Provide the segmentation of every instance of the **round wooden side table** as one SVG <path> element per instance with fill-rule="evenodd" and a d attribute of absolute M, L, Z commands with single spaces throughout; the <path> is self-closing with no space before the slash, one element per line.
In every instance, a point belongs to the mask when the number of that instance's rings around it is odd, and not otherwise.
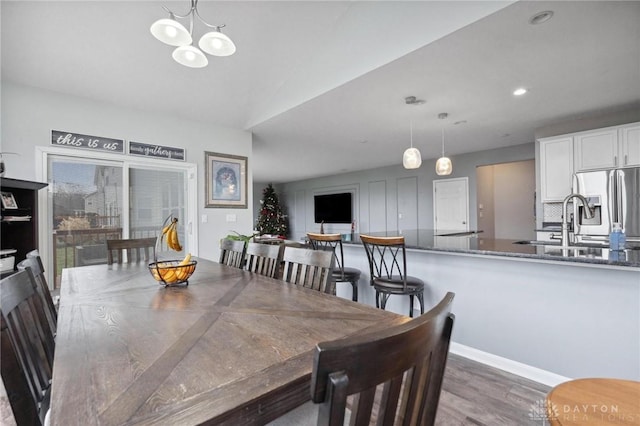
<path fill-rule="evenodd" d="M 561 384 L 552 389 L 547 396 L 547 417 L 551 426 L 583 425 L 587 426 L 606 425 L 633 425 L 640 426 L 640 382 L 627 380 L 600 378 L 589 378 L 569 381 Z"/>

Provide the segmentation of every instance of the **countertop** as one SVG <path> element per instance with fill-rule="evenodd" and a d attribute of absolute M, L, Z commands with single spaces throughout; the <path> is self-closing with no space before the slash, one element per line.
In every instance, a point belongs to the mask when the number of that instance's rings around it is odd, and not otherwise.
<path fill-rule="evenodd" d="M 612 252 L 606 247 L 595 246 L 564 249 L 556 242 L 543 245 L 518 244 L 518 239 L 499 239 L 484 237 L 482 231 L 454 232 L 440 231 L 436 234 L 433 230 L 426 229 L 378 232 L 367 233 L 366 235 L 379 236 L 393 236 L 404 235 L 407 249 L 500 256 L 548 260 L 599 265 L 607 265 L 631 267 L 640 267 L 640 245 L 635 246 L 629 245 L 628 249 L 620 252 Z M 361 244 L 358 233 L 343 235 L 344 244 Z"/>

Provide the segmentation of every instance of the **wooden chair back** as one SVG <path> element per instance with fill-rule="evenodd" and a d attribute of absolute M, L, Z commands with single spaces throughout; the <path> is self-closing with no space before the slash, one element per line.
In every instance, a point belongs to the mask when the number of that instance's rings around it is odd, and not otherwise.
<path fill-rule="evenodd" d="M 222 239 L 220 243 L 220 258 L 219 263 L 238 268 L 244 268 L 246 246 L 245 242 L 238 240 Z"/>
<path fill-rule="evenodd" d="M 277 245 L 248 242 L 246 249 L 246 269 L 253 272 L 266 276 L 274 278 L 279 278 L 281 269 L 281 265 L 284 245 Z"/>
<path fill-rule="evenodd" d="M 283 257 L 284 265 L 284 270 L 282 279 L 287 282 L 326 293 L 331 294 L 335 294 L 335 283 L 332 278 L 332 274 L 334 263 L 334 256 L 332 252 L 315 250 L 285 246 Z"/>
<path fill-rule="evenodd" d="M 307 237 L 312 249 L 330 251 L 334 253 L 334 270 L 339 274 L 341 279 L 344 279 L 344 259 L 341 234 L 329 234 L 307 233 Z"/>
<path fill-rule="evenodd" d="M 401 236 L 387 237 L 376 237 L 364 235 L 360 235 L 360 238 L 363 243 L 369 263 L 371 284 L 373 285 L 374 280 L 379 278 L 401 282 L 406 291 L 407 284 L 405 239 Z"/>
<path fill-rule="evenodd" d="M 107 264 L 111 266 L 114 262 L 114 254 L 117 254 L 117 263 L 122 265 L 125 251 L 127 255 L 127 262 L 130 263 L 143 261 L 148 262 L 155 257 L 155 253 L 156 237 L 148 237 L 150 238 L 126 239 L 112 239 L 106 240 L 107 248 Z"/>
<path fill-rule="evenodd" d="M 369 424 L 371 417 L 377 417 L 377 424 L 434 425 L 440 395 L 454 319 L 451 309 L 454 293 L 447 293 L 441 302 L 430 311 L 417 318 L 383 331 L 370 333 L 318 344 L 314 356 L 311 389 L 312 400 L 320 404 L 317 425 L 343 425 L 348 396 L 353 395 L 353 403 L 351 407 L 351 424 Z"/>
<path fill-rule="evenodd" d="M 38 253 L 30 252 L 24 260 L 18 263 L 17 267 L 19 271 L 29 268 L 34 276 L 35 289 L 36 293 L 40 296 L 51 332 L 55 335 L 57 327 L 57 311 L 47 284 L 44 272 L 44 268 L 40 257 Z"/>
<path fill-rule="evenodd" d="M 37 416 L 42 424 L 49 405 L 55 342 L 47 321 L 41 299 L 34 289 L 34 277 L 29 267 L 5 278 L 0 281 L 0 304 L 2 321 L 0 334 L 2 348 L 1 371 L 3 381 L 11 398 L 24 406 L 26 397 L 32 401 L 26 405 L 36 409 Z M 17 394 L 25 391 L 27 388 L 29 395 Z M 16 409 L 12 404 L 14 415 L 18 415 Z M 13 388 L 9 390 L 9 382 Z"/>

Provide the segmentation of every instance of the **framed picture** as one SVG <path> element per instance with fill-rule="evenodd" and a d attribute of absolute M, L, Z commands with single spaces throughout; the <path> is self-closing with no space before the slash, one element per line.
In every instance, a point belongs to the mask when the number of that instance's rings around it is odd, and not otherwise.
<path fill-rule="evenodd" d="M 10 192 L 3 192 L 5 191 L 1 192 L 2 206 L 6 209 L 17 209 L 18 207 L 14 197 L 12 193 Z"/>
<path fill-rule="evenodd" d="M 205 208 L 247 208 L 247 157 L 217 153 L 205 151 Z"/>

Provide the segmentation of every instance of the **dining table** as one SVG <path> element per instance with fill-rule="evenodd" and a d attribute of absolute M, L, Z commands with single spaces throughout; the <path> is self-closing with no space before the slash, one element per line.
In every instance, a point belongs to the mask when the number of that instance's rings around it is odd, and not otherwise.
<path fill-rule="evenodd" d="M 64 269 L 62 274 L 52 386 L 50 419 L 52 425 L 186 425 L 209 424 L 250 425 L 264 424 L 310 400 L 310 385 L 313 356 L 317 343 L 381 330 L 411 320 L 404 316 L 204 259 L 198 259 L 196 269 L 186 285 L 164 287 L 154 280 L 145 263 L 84 266 Z"/>

